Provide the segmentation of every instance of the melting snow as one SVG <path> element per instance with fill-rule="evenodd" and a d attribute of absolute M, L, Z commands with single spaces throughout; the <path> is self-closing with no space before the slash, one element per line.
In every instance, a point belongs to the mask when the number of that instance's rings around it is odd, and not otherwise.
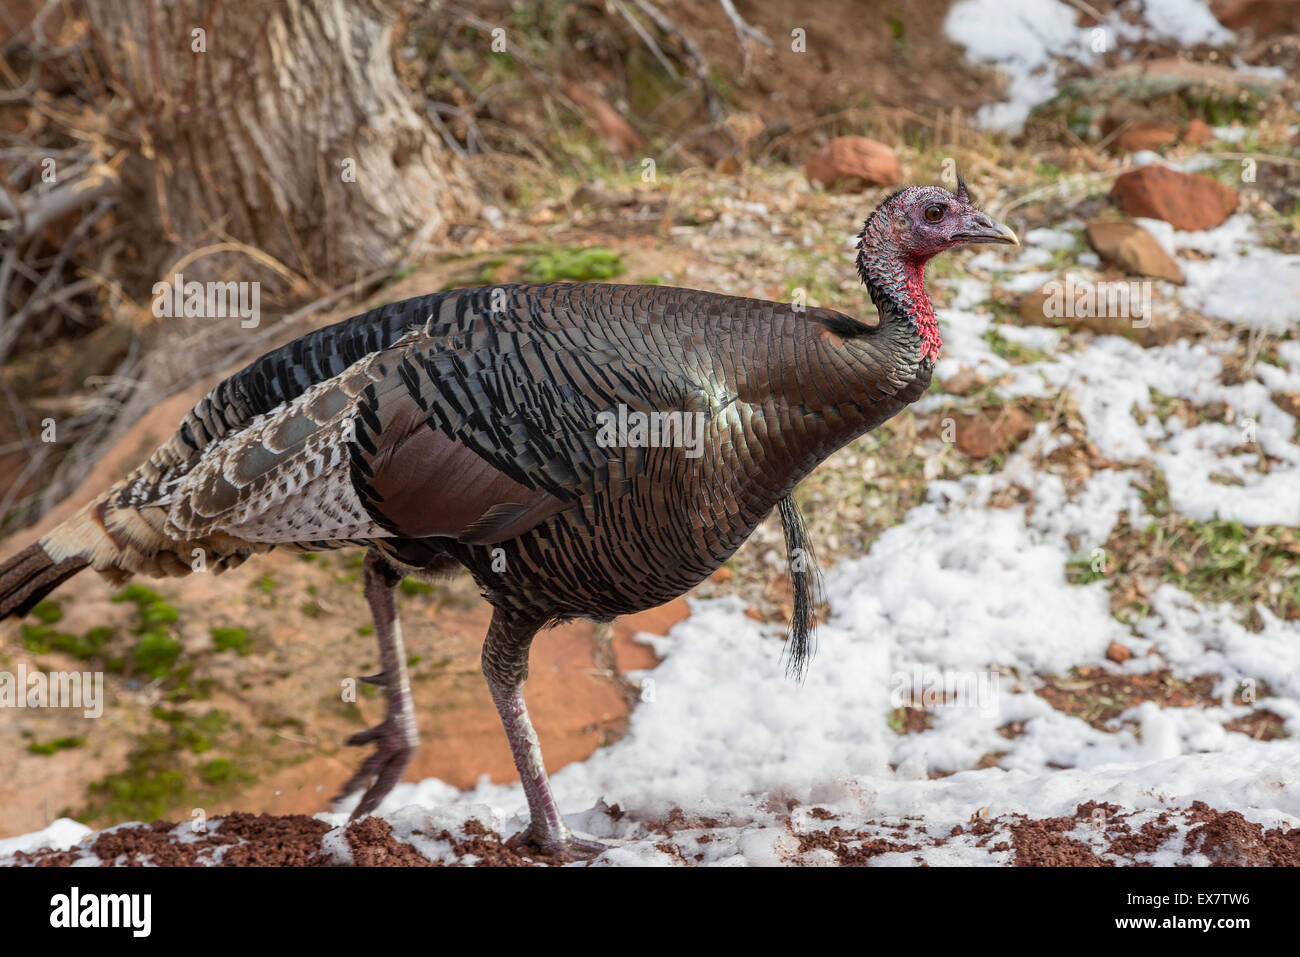
<path fill-rule="evenodd" d="M 1201 233 L 1175 233 L 1175 243 L 1181 248 L 1190 248 L 1213 254 L 1213 258 L 1203 261 L 1184 259 L 1181 263 L 1187 282 L 1183 295 L 1184 302 L 1204 314 L 1277 334 L 1296 327 L 1300 322 L 1300 255 L 1290 255 L 1259 246 L 1247 217 L 1238 214 L 1216 229 Z"/>
<path fill-rule="evenodd" d="M 1078 27 L 1078 10 L 1062 0 L 961 0 L 951 7 L 944 25 L 948 38 L 964 47 L 970 60 L 996 64 L 1006 77 L 1007 101 L 982 106 L 975 119 L 985 129 L 1019 131 L 1034 107 L 1052 98 L 1057 92 L 1057 60 L 1061 58 L 1085 65 L 1095 64 L 1099 51 L 1114 49 L 1117 43 L 1129 43 L 1144 38 L 1169 38 L 1183 45 L 1207 44 L 1220 45 L 1232 40 L 1232 33 L 1219 24 L 1203 0 L 1145 0 L 1142 12 L 1146 25 L 1129 24 L 1112 13 L 1099 27 Z"/>

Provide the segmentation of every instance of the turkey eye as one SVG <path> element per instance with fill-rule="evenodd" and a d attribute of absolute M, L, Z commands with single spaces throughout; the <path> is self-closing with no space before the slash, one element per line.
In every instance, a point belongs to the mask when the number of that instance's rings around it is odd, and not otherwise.
<path fill-rule="evenodd" d="M 936 223 L 942 219 L 944 214 L 944 210 L 942 206 L 936 205 L 930 205 L 924 211 L 924 216 L 927 222 Z"/>

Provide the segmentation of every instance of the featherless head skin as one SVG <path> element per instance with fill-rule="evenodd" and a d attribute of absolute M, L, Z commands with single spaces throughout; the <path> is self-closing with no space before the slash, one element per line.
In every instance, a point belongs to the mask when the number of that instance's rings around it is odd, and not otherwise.
<path fill-rule="evenodd" d="M 923 341 L 923 358 L 935 361 L 940 344 L 938 329 L 923 283 L 925 263 L 939 253 L 959 246 L 975 244 L 1020 244 L 1012 229 L 981 211 L 973 201 L 959 172 L 956 193 L 939 186 L 910 186 L 887 197 L 868 218 L 858 236 L 857 270 L 879 309 L 883 299 L 896 303 L 911 317 Z"/>

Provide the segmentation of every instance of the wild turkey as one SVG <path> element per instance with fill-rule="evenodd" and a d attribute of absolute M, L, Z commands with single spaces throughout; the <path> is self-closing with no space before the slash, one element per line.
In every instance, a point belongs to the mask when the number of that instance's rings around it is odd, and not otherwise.
<path fill-rule="evenodd" d="M 545 851 L 589 856 L 602 846 L 573 836 L 555 804 L 522 694 L 532 637 L 547 624 L 579 617 L 602 620 L 656 606 L 683 593 L 719 568 L 778 503 L 791 547 L 803 544 L 791 490 L 829 454 L 890 417 L 925 393 L 940 345 L 939 329 L 922 281 L 925 262 L 937 253 L 967 243 L 1018 243 L 1011 230 L 974 208 L 961 181 L 955 194 L 940 187 L 912 186 L 885 199 L 859 234 L 857 267 L 880 316 L 873 326 L 830 310 L 674 288 L 604 284 L 509 285 L 441 292 L 391 304 L 312 333 L 262 357 L 218 385 L 143 466 L 0 568 L 0 617 L 25 613 L 58 584 L 87 566 L 109 579 L 188 574 L 195 549 L 203 549 L 208 570 L 220 571 L 277 545 L 311 549 L 364 545 L 364 585 L 379 643 L 388 708 L 384 722 L 349 739 L 378 746 L 343 792 L 367 788 L 353 817 L 371 813 L 400 778 L 418 742 L 394 594 L 404 575 L 435 575 L 467 568 L 494 609 L 481 664 L 508 737 L 530 807 L 532 840 Z M 698 430 L 701 446 L 607 429 L 618 412 L 643 424 L 657 413 L 685 413 L 676 422 Z M 803 664 L 810 618 L 807 573 L 796 569 L 795 665 Z"/>

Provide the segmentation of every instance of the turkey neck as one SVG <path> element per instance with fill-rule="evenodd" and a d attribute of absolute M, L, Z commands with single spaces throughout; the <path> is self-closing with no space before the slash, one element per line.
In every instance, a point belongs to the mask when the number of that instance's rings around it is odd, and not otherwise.
<path fill-rule="evenodd" d="M 940 339 L 933 309 L 923 285 L 923 264 L 900 256 L 863 254 L 858 261 L 864 282 L 880 317 L 874 326 L 819 309 L 791 314 L 791 325 L 774 324 L 770 366 L 765 387 L 770 389 L 783 421 L 777 459 L 792 462 L 801 478 L 832 452 L 875 427 L 924 394 L 930 380 Z"/>
<path fill-rule="evenodd" d="M 908 326 L 920 340 L 920 357 L 932 364 L 937 360 L 941 339 L 933 308 L 924 286 L 924 270 L 927 259 L 916 257 L 899 237 L 902 228 L 881 207 L 867 220 L 859 237 L 857 266 L 860 277 L 879 313 L 882 326 L 897 326 L 904 332 Z"/>

